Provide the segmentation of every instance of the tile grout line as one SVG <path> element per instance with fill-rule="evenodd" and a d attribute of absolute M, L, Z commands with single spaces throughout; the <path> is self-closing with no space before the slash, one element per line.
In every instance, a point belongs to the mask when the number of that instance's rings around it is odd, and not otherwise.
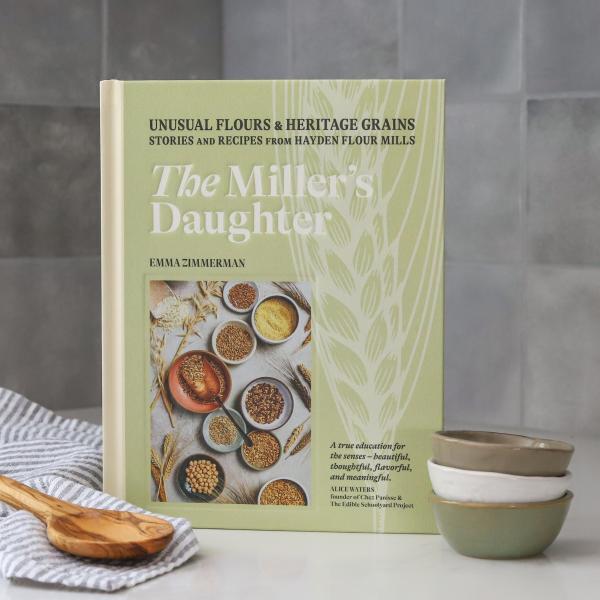
<path fill-rule="evenodd" d="M 225 8 L 225 2 L 219 2 L 220 18 L 220 80 L 227 80 L 226 69 L 225 70 L 226 61 L 225 56 L 226 38 L 227 38 L 225 30 L 226 25 Z"/>
<path fill-rule="evenodd" d="M 74 104 L 64 103 L 59 104 L 55 103 L 51 104 L 46 102 L 42 103 L 26 102 L 0 102 L 0 108 L 37 108 L 65 110 L 75 109 L 94 110 L 98 110 L 99 108 L 98 103 L 94 104 L 88 104 L 78 103 Z"/>
<path fill-rule="evenodd" d="M 220 28 L 219 33 L 220 39 L 219 48 L 220 52 L 219 57 L 219 75 L 221 80 L 227 79 L 225 70 L 226 58 L 225 54 L 226 40 L 227 38 L 225 28 L 226 27 L 225 2 L 219 2 L 219 20 Z"/>
<path fill-rule="evenodd" d="M 569 99 L 586 99 L 588 98 L 593 99 L 600 98 L 600 91 L 569 91 L 557 92 L 537 93 L 526 94 L 527 100 L 546 100 Z"/>
<path fill-rule="evenodd" d="M 451 98 L 446 98 L 446 106 L 467 106 L 477 104 L 481 104 L 508 103 L 512 102 L 516 104 L 522 102 L 523 98 L 521 94 L 491 94 L 491 95 Z M 22 107 L 74 108 L 93 109 L 97 109 L 99 105 L 91 103 L 86 104 L 82 103 L 55 103 L 28 101 L 13 102 L 7 101 L 0 101 L 0 107 L 7 107 L 11 106 Z M 583 92 L 568 92 L 560 94 L 536 95 L 526 95 L 524 100 L 537 100 L 541 101 L 557 100 L 600 99 L 600 92 L 591 92 L 587 93 Z M 108 78 L 108 53 L 107 51 L 108 41 L 102 43 L 103 49 L 101 60 L 102 66 L 102 79 Z M 291 43 L 290 48 L 287 52 L 288 57 L 287 60 L 289 66 L 292 62 Z M 400 73 L 398 77 L 403 78 L 405 73 Z M 288 71 L 291 72 L 291 67 L 288 66 Z M 109 34 L 105 34 L 106 39 Z"/>
<path fill-rule="evenodd" d="M 79 261 L 87 261 L 91 262 L 100 260 L 101 254 L 89 255 L 75 255 L 67 256 L 69 255 L 57 256 L 46 255 L 34 256 L 0 256 L 0 264 L 6 264 L 17 261 L 26 263 L 27 262 L 31 263 L 38 262 L 47 262 L 54 261 L 58 262 Z"/>
<path fill-rule="evenodd" d="M 521 98 L 519 148 L 520 157 L 519 184 L 519 216 L 520 238 L 520 264 L 519 275 L 520 287 L 518 317 L 519 321 L 519 393 L 520 397 L 519 410 L 519 423 L 520 427 L 525 427 L 526 401 L 526 366 L 528 342 L 528 305 L 527 301 L 528 241 L 527 199 L 528 179 L 527 132 L 528 123 L 527 108 L 528 100 L 526 90 L 527 82 L 526 63 L 526 0 L 521 0 L 519 21 L 520 31 L 520 68 Z"/>
<path fill-rule="evenodd" d="M 292 0 L 285 0 L 286 12 L 286 25 L 288 33 L 287 40 L 288 38 L 288 45 L 286 54 L 287 68 L 287 76 L 291 78 L 294 76 L 294 45 L 295 39 L 293 26 L 292 5 Z"/>
<path fill-rule="evenodd" d="M 404 60 L 405 53 L 404 50 L 404 38 L 403 31 L 404 27 L 405 5 L 404 0 L 397 0 L 397 66 L 398 78 L 404 78 L 406 67 Z"/>
<path fill-rule="evenodd" d="M 100 25 L 101 29 L 101 78 L 104 80 L 108 78 L 108 0 L 102 0 Z"/>
<path fill-rule="evenodd" d="M 466 259 L 450 259 L 446 258 L 444 262 L 445 266 L 471 267 L 482 268 L 489 267 L 494 268 L 519 269 L 523 261 L 506 261 L 506 262 L 490 260 Z M 552 269 L 570 271 L 586 270 L 600 272 L 600 267 L 596 264 L 559 263 L 545 262 L 532 262 L 528 263 L 523 263 L 527 268 L 546 269 Z"/>
<path fill-rule="evenodd" d="M 463 259 L 445 258 L 444 263 L 447 266 L 485 267 L 513 269 L 519 268 L 520 262 L 518 261 L 502 261 L 471 259 Z"/>
<path fill-rule="evenodd" d="M 456 94 L 448 98 L 447 104 L 459 105 L 482 104 L 500 102 L 517 102 L 522 101 L 523 97 L 527 100 L 550 100 L 571 99 L 575 100 L 580 99 L 596 99 L 600 98 L 600 91 L 571 91 L 561 92 L 537 93 L 528 93 L 525 89 L 518 92 L 509 92 L 503 93 L 499 92 L 481 93 L 477 93 L 469 95 L 464 95 Z M 524 66 L 522 66 L 522 71 L 524 71 Z"/>

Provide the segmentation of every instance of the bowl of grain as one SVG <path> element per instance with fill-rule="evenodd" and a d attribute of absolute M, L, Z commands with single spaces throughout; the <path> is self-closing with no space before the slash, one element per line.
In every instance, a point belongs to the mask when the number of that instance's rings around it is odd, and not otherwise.
<path fill-rule="evenodd" d="M 251 320 L 254 331 L 259 339 L 268 344 L 280 344 L 290 339 L 298 328 L 300 320 L 298 307 L 294 301 L 289 297 L 283 294 L 272 294 L 260 300 L 255 306 L 252 312 Z"/>
<path fill-rule="evenodd" d="M 258 288 L 255 282 L 247 281 L 229 281 L 225 283 L 223 290 L 223 300 L 225 304 L 232 312 L 241 313 L 245 313 L 249 312 L 254 308 L 259 296 Z"/>
<path fill-rule="evenodd" d="M 257 344 L 256 336 L 252 328 L 246 322 L 236 319 L 221 322 L 214 330 L 212 336 L 212 348 L 216 355 L 226 363 L 233 365 L 239 365 L 249 360 L 256 350 Z"/>
<path fill-rule="evenodd" d="M 280 460 L 282 453 L 282 447 L 280 442 L 275 435 L 267 431 L 253 430 L 248 434 L 254 445 L 250 447 L 243 443 L 240 449 L 241 456 L 246 465 L 255 470 L 259 471 L 268 469 L 274 466 Z"/>
<path fill-rule="evenodd" d="M 227 366 L 219 357 L 212 353 L 202 350 L 194 350 L 183 354 L 174 361 L 169 371 L 168 378 L 168 385 L 171 396 L 182 408 L 188 411 L 198 413 L 208 413 L 220 408 L 219 402 L 202 400 L 194 390 L 194 384 L 202 382 L 205 361 L 209 364 L 219 380 L 220 389 L 219 396 L 224 403 L 231 393 L 232 384 L 231 375 Z"/>
<path fill-rule="evenodd" d="M 222 408 L 207 415 L 202 426 L 202 435 L 205 442 L 210 448 L 218 452 L 225 453 L 238 450 L 244 440 Z M 228 408 L 229 412 L 245 433 L 247 431 L 246 424 L 241 414 L 232 408 Z"/>
<path fill-rule="evenodd" d="M 290 478 L 276 478 L 265 483 L 261 488 L 258 495 L 258 505 L 295 506 L 308 506 L 308 495 L 305 488 L 298 482 Z"/>
<path fill-rule="evenodd" d="M 216 499 L 222 492 L 225 486 L 225 474 L 224 470 L 217 460 L 206 454 L 194 454 L 183 460 L 179 466 L 177 472 L 177 482 L 180 490 L 184 496 L 191 500 L 198 502 L 210 502 Z"/>
<path fill-rule="evenodd" d="M 241 398 L 241 407 L 242 413 L 247 422 L 255 429 L 269 431 L 282 427 L 290 419 L 293 409 L 293 397 L 290 390 L 285 383 L 275 378 L 269 377 L 261 377 L 250 382 L 243 390 Z"/>

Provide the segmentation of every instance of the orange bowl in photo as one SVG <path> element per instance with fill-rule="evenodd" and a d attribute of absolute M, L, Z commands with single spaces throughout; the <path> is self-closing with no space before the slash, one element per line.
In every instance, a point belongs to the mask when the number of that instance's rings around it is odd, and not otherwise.
<path fill-rule="evenodd" d="M 179 370 L 182 362 L 189 356 L 198 355 L 210 361 L 213 366 L 222 372 L 224 379 L 224 391 L 222 399 L 225 403 L 231 392 L 232 384 L 230 371 L 224 362 L 214 354 L 210 352 L 202 350 L 194 350 L 183 354 L 176 359 L 170 368 L 168 376 L 168 385 L 170 393 L 174 401 L 185 410 L 196 413 L 209 413 L 219 408 L 218 402 L 201 402 L 187 391 L 181 381 Z"/>

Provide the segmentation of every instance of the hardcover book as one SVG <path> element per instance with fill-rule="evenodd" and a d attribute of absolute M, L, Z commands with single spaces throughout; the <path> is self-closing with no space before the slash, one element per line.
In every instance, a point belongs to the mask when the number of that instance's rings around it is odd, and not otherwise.
<path fill-rule="evenodd" d="M 439 80 L 279 80 L 275 81 L 104 81 L 101 86 L 102 200 L 103 392 L 105 490 L 151 511 L 186 517 L 197 527 L 343 531 L 435 532 L 428 496 L 430 491 L 426 468 L 431 432 L 442 427 L 443 187 L 444 85 Z"/>

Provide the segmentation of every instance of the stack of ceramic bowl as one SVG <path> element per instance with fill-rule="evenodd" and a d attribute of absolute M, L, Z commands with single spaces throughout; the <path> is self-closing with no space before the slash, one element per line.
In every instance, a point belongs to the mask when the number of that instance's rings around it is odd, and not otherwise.
<path fill-rule="evenodd" d="M 461 554 L 482 558 L 518 558 L 535 555 L 544 551 L 557 537 L 567 514 L 573 494 L 568 489 L 572 477 L 567 470 L 574 448 L 565 442 L 509 434 L 474 431 L 443 431 L 433 434 L 433 458 L 427 463 L 434 493 L 432 499 L 436 522 L 441 533 L 452 547 Z"/>

